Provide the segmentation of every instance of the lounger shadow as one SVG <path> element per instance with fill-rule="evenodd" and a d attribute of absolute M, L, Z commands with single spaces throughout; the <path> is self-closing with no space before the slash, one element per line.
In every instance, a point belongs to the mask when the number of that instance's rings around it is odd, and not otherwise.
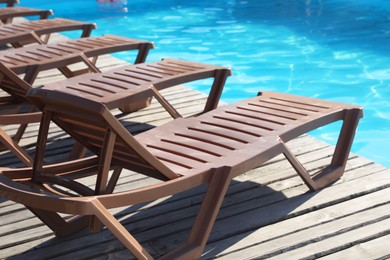
<path fill-rule="evenodd" d="M 43 111 L 36 156 L 33 168 L 21 170 L 3 169 L 0 179 L 0 195 L 25 205 L 50 227 L 58 235 L 66 235 L 81 229 L 89 223 L 90 230 L 99 231 L 102 223 L 113 233 L 136 258 L 143 259 L 153 258 L 109 211 L 109 209 L 137 204 L 185 191 L 204 184 L 209 185 L 186 244 L 166 255 L 165 259 L 195 259 L 200 257 L 216 218 L 227 189 L 233 178 L 263 164 L 277 155 L 283 154 L 311 190 L 317 190 L 337 180 L 343 173 L 358 123 L 362 115 L 362 107 L 279 93 L 265 92 L 256 97 L 214 109 L 196 117 L 180 118 L 135 136 L 131 135 L 109 110 L 130 102 L 136 89 L 140 94 L 155 91 L 155 86 L 133 88 L 104 95 L 97 95 L 88 91 L 70 80 L 61 86 L 48 85 L 41 89 L 30 89 L 27 97 Z M 340 120 L 343 122 L 338 141 L 330 165 L 313 173 L 308 173 L 284 143 L 318 127 Z M 59 165 L 44 166 L 42 161 L 50 121 L 54 122 L 96 155 L 90 158 Z M 162 181 L 156 184 L 132 190 L 115 193 L 115 185 L 123 168 L 131 170 Z M 90 188 L 77 181 L 88 174 L 96 179 L 95 188 Z M 67 222 L 59 216 L 59 212 L 76 215 Z M 67 88 L 76 88 L 75 92 L 69 92 Z"/>

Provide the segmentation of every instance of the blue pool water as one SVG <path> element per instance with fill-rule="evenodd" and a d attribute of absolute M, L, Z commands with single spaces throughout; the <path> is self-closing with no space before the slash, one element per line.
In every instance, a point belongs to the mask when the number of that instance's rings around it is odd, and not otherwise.
<path fill-rule="evenodd" d="M 365 109 L 365 116 L 359 127 L 353 151 L 390 168 L 389 150 L 390 143 L 390 3 L 386 0 L 275 0 L 271 1 L 249 0 L 216 0 L 212 1 L 164 0 L 130 0 L 126 2 L 100 3 L 94 0 L 70 0 L 64 1 L 22 0 L 22 5 L 43 8 L 52 8 L 55 12 L 55 16 L 96 22 L 99 28 L 93 35 L 99 35 L 109 33 L 154 41 L 157 48 L 151 52 L 148 60 L 152 61 L 167 57 L 186 59 L 231 67 L 234 75 L 229 78 L 223 94 L 223 101 L 230 102 L 253 96 L 260 90 L 272 90 L 362 105 Z M 313 133 L 316 137 L 335 144 L 336 129 L 319 129 Z M 200 83 L 191 86 L 201 91 L 205 90 L 207 83 Z M 120 58 L 132 61 L 133 57 L 123 53 Z"/>

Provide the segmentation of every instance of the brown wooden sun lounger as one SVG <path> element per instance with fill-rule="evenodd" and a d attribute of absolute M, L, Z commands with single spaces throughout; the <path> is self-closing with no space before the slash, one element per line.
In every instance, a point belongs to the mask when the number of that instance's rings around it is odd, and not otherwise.
<path fill-rule="evenodd" d="M 59 235 L 65 235 L 83 228 L 90 220 L 90 229 L 97 231 L 102 223 L 117 237 L 137 259 L 148 259 L 153 258 L 111 213 L 108 209 L 132 205 L 164 197 L 204 184 L 208 184 L 208 188 L 187 241 L 183 246 L 165 256 L 166 259 L 196 259 L 200 257 L 208 238 L 229 184 L 233 178 L 263 164 L 276 155 L 283 154 L 311 190 L 316 190 L 338 179 L 343 173 L 359 119 L 362 115 L 362 107 L 279 93 L 265 92 L 256 97 L 212 110 L 196 117 L 178 119 L 135 136 L 129 133 L 126 129 L 111 113 L 110 108 L 120 106 L 130 100 L 135 89 L 125 90 L 119 95 L 115 88 L 111 94 L 95 95 L 86 90 L 82 93 L 82 87 L 72 93 L 68 92 L 68 86 L 74 86 L 72 79 L 60 86 L 48 85 L 41 89 L 31 89 L 27 97 L 43 111 L 36 156 L 33 169 L 3 169 L 0 178 L 0 196 L 4 197 L 25 205 Z M 286 142 L 314 129 L 339 120 L 343 121 L 338 142 L 329 166 L 314 173 L 308 173 L 286 146 Z M 49 125 L 51 120 L 94 153 L 95 157 L 66 163 L 60 166 L 43 166 L 42 162 Z M 123 167 L 160 180 L 157 184 L 122 192 L 114 192 L 115 184 Z M 85 176 L 85 170 L 89 169 L 96 178 L 95 188 L 89 188 L 78 182 L 76 169 L 80 169 L 80 176 Z M 66 222 L 57 214 L 58 212 L 87 217 L 78 217 Z M 139 92 L 150 92 L 153 87 L 138 86 L 134 88 Z M 109 176 L 109 169 L 113 169 L 113 173 Z"/>
<path fill-rule="evenodd" d="M 1 25 L 0 28 L 0 45 L 10 44 L 14 47 L 20 47 L 27 44 L 34 43 L 44 44 L 48 42 L 51 33 L 56 33 L 65 31 L 76 30 L 82 30 L 81 37 L 89 37 L 92 30 L 96 28 L 95 24 L 60 18 L 56 18 L 54 19 L 48 19 L 28 21 L 17 23 Z"/>
<path fill-rule="evenodd" d="M 12 22 L 14 18 L 19 17 L 24 17 L 37 16 L 41 19 L 46 19 L 51 15 L 54 13 L 50 10 L 44 10 L 32 8 L 24 7 L 6 7 L 4 8 L 0 8 L 0 23 L 7 24 Z"/>
<path fill-rule="evenodd" d="M 102 98 L 106 104 L 110 99 L 115 99 L 115 105 L 109 108 L 119 108 L 125 112 L 132 112 L 148 106 L 152 97 L 156 98 L 174 118 L 181 117 L 178 111 L 166 101 L 159 91 L 168 87 L 179 85 L 184 83 L 207 78 L 214 78 L 209 97 L 203 112 L 211 110 L 217 107 L 226 79 L 231 73 L 230 69 L 223 67 L 173 59 L 165 59 L 158 62 L 153 62 L 143 63 L 125 66 L 101 73 L 84 75 L 66 80 L 47 85 L 46 88 L 64 91 L 76 95 L 87 95 L 96 98 Z M 145 88 L 150 89 L 150 91 L 144 91 Z"/>
<path fill-rule="evenodd" d="M 129 96 L 129 92 L 133 91 L 132 101 L 122 103 L 120 107 L 124 112 L 131 112 L 145 107 L 150 104 L 152 94 L 148 93 L 137 93 L 137 86 L 148 86 L 152 83 L 160 89 L 204 78 L 214 78 L 211 92 L 213 97 L 206 106 L 206 111 L 216 107 L 226 78 L 230 73 L 229 69 L 221 67 L 182 61 L 165 60 L 161 62 L 146 63 L 124 66 L 101 74 L 91 63 L 90 68 L 95 72 L 94 76 L 82 75 L 66 81 L 74 84 L 66 90 L 72 93 L 77 92 L 77 88 L 81 86 L 94 95 L 105 95 L 104 90 L 114 89 L 117 94 L 116 98 L 124 93 Z M 29 166 L 33 163 L 31 158 L 18 143 L 28 123 L 35 122 L 39 119 L 39 113 L 32 107 L 27 111 L 33 113 L 19 113 L 18 110 L 30 105 L 24 101 L 26 92 L 33 87 L 31 83 L 35 78 L 37 73 L 45 69 L 65 66 L 71 62 L 80 61 L 80 56 L 76 55 L 64 56 L 61 60 L 44 63 L 39 62 L 35 65 L 24 66 L 20 63 L 7 62 L 8 67 L 0 61 L 1 89 L 10 95 L 0 108 L 5 113 L 0 113 L 0 125 L 17 124 L 23 124 L 12 138 L 0 128 L 0 143 L 4 146 L 1 148 L 9 150 L 15 154 L 25 165 Z M 87 55 L 95 56 L 101 53 L 95 45 L 96 41 L 92 39 L 80 39 L 77 43 L 81 42 L 86 43 L 90 40 L 92 41 L 92 49 L 82 45 Z M 145 55 L 138 55 L 139 59 L 143 61 L 151 44 L 134 40 L 135 47 L 143 46 L 142 51 Z M 165 100 L 165 106 L 172 116 L 178 117 L 179 113 Z M 80 156 L 84 150 L 75 147 L 70 156 L 74 158 Z M 46 44 L 38 47 L 56 54 L 59 50 L 51 50 Z M 110 41 L 114 39 L 116 43 L 121 37 L 106 36 L 101 38 Z M 25 80 L 19 78 L 12 70 L 18 73 L 27 73 Z M 121 50 L 125 44 L 124 37 L 123 44 L 112 47 L 116 50 Z M 164 98 L 155 91 L 154 96 L 163 102 Z M 16 106 L 15 111 L 9 112 L 12 103 Z M 55 82 L 55 85 L 62 86 L 65 81 Z M 33 53 L 29 52 L 29 57 L 42 54 Z M 107 94 L 113 94 L 111 90 Z"/>
<path fill-rule="evenodd" d="M 105 35 L 98 37 L 87 37 L 76 39 L 71 39 L 45 45 L 40 45 L 26 46 L 22 48 L 14 49 L 10 49 L 0 52 L 0 62 L 5 66 L 17 74 L 24 74 L 24 80 L 31 84 L 34 82 L 39 72 L 51 69 L 59 68 L 66 77 L 72 77 L 81 72 L 74 72 L 64 68 L 68 65 L 78 62 L 83 62 L 92 67 L 91 62 L 86 58 L 93 58 L 92 62 L 95 66 L 98 57 L 105 54 L 131 50 L 139 50 L 134 63 L 141 63 L 145 62 L 148 53 L 150 49 L 154 48 L 154 44 L 151 42 L 112 35 Z M 97 70 L 98 68 L 93 69 Z"/>

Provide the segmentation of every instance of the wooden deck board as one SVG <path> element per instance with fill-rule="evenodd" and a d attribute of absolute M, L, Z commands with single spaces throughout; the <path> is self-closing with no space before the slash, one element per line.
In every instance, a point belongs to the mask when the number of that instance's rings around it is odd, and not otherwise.
<path fill-rule="evenodd" d="M 325 256 L 325 259 L 378 258 L 390 256 L 390 206 L 390 170 L 351 153 L 344 176 L 338 181 L 326 188 L 316 192 L 308 192 L 307 188 L 282 156 L 278 156 L 259 168 L 248 172 L 234 179 L 229 189 L 202 258 L 240 259 L 263 258 L 285 259 L 314 258 Z M 51 231 L 21 205 L 0 198 L 0 258 L 19 259 L 45 259 L 49 258 L 64 259 L 122 259 L 132 257 L 107 229 L 97 233 L 81 232 L 65 238 L 55 238 Z M 200 204 L 206 187 L 198 188 L 152 202 L 118 209 L 113 211 L 126 228 L 157 258 L 184 241 L 194 220 L 194 215 Z M 288 143 L 291 149 L 308 169 L 313 171 L 327 163 L 333 151 L 332 146 L 306 135 Z M 132 132 L 139 132 L 172 119 L 155 101 L 150 107 L 132 114 L 118 114 Z M 205 95 L 181 86 L 164 90 L 166 96 L 184 116 L 201 111 Z M 46 157 L 49 162 L 64 158 L 73 144 L 61 130 L 53 126 L 50 133 L 49 151 Z M 149 184 L 154 180 L 126 171 L 119 180 L 117 191 Z M 23 143 L 33 153 L 38 124 L 29 127 Z M 10 154 L 3 151 L 0 155 L 0 165 L 17 167 L 22 165 Z M 62 78 L 58 72 L 51 71 L 40 75 L 36 85 L 54 81 Z M 124 64 L 123 61 L 106 56 L 99 60 L 105 69 Z M 7 125 L 7 131 L 15 131 L 15 127 Z M 89 179 L 86 183 L 93 186 L 93 180 Z"/>

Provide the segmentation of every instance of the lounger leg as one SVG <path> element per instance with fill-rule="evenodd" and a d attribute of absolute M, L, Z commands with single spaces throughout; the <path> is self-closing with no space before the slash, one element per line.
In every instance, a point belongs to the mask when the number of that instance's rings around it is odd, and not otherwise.
<path fill-rule="evenodd" d="M 215 109 L 218 105 L 222 92 L 225 83 L 227 78 L 230 74 L 230 71 L 226 69 L 227 70 L 218 70 L 215 75 L 213 84 L 210 91 L 203 113 Z"/>
<path fill-rule="evenodd" d="M 337 180 L 343 175 L 348 158 L 355 134 L 359 121 L 362 116 L 362 110 L 358 109 L 353 109 L 346 112 L 344 120 L 335 149 L 331 162 L 327 167 L 314 174 L 310 175 L 288 148 L 282 141 L 280 142 L 284 145 L 284 149 L 283 153 L 291 164 L 311 190 L 317 190 Z"/>
<path fill-rule="evenodd" d="M 134 63 L 134 64 L 143 63 L 145 62 L 147 56 L 149 51 L 152 46 L 151 44 L 147 43 L 145 44 L 141 44 L 140 48 L 139 46 L 139 51 Z"/>
<path fill-rule="evenodd" d="M 73 59 L 71 63 L 81 62 L 85 64 L 87 68 L 74 71 L 71 70 L 66 66 L 59 68 L 58 69 L 65 77 L 70 78 L 75 76 L 84 74 L 89 73 L 97 73 L 101 72 L 92 61 L 91 61 L 83 54 L 79 54 L 78 59 L 79 60 Z"/>
<path fill-rule="evenodd" d="M 156 99 L 166 110 L 174 119 L 181 118 L 182 116 L 168 101 L 164 98 L 154 86 L 151 86 L 150 89 L 152 91 L 153 95 Z"/>
<path fill-rule="evenodd" d="M 109 181 L 106 188 L 105 193 L 108 194 L 113 193 L 114 190 L 117 182 L 121 173 L 123 168 L 119 167 L 115 167 L 115 168 Z"/>
<path fill-rule="evenodd" d="M 19 144 L 9 136 L 8 135 L 4 130 L 0 128 L 0 143 L 1 143 L 9 150 L 13 153 L 27 166 L 32 166 L 33 162 L 32 158 L 31 158 L 23 148 L 19 146 Z"/>
<path fill-rule="evenodd" d="M 342 127 L 331 163 L 332 165 L 336 165 L 341 167 L 343 171 L 347 162 L 350 151 L 360 118 L 362 117 L 362 110 L 359 109 L 349 110 L 344 120 Z"/>
<path fill-rule="evenodd" d="M 114 146 L 115 146 L 116 134 L 111 128 L 107 128 L 106 131 L 100 156 L 101 160 L 99 163 L 96 183 L 95 190 L 96 195 L 100 194 L 104 194 L 107 189 L 109 173 L 112 157 Z M 92 216 L 90 225 L 90 229 L 96 232 L 101 230 L 101 223 L 97 217 Z M 113 173 L 116 174 L 116 172 Z"/>
<path fill-rule="evenodd" d="M 224 167 L 215 170 L 212 174 L 212 178 L 204 198 L 199 212 L 197 216 L 186 244 L 162 257 L 161 259 L 198 259 L 200 258 L 217 217 L 219 210 L 221 206 L 227 190 L 231 181 L 231 169 L 228 167 Z"/>
<path fill-rule="evenodd" d="M 95 216 L 114 234 L 131 253 L 138 259 L 154 259 L 138 242 L 125 228 L 98 200 L 94 200 L 93 202 L 95 209 Z"/>
<path fill-rule="evenodd" d="M 96 28 L 96 25 L 88 24 L 89 25 L 85 25 L 83 28 L 83 29 L 82 33 L 80 37 L 82 38 L 86 37 L 90 37 L 92 30 Z"/>

